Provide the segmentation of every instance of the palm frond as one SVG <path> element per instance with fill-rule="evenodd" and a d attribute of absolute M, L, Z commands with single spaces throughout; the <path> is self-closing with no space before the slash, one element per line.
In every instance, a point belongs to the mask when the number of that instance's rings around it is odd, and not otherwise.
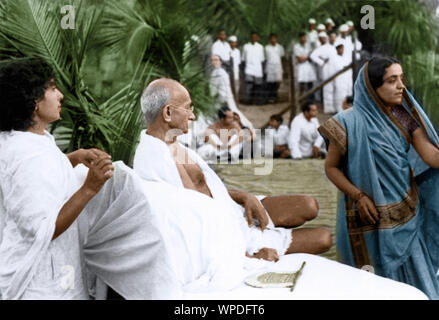
<path fill-rule="evenodd" d="M 60 26 L 60 19 L 58 3 L 45 1 L 31 0 L 16 1 L 6 0 L 0 8 L 3 19 L 0 20 L 0 33 L 5 40 L 20 53 L 26 56 L 32 55 L 44 58 L 55 70 L 61 79 L 67 83 L 71 84 L 71 75 L 65 67 L 68 62 L 68 48 L 62 47 L 62 29 Z"/>

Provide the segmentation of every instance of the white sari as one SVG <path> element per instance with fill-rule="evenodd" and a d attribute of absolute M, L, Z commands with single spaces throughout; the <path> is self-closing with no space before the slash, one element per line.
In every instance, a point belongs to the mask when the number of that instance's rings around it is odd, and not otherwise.
<path fill-rule="evenodd" d="M 171 267 L 171 263 L 161 233 L 161 217 L 150 209 L 141 180 L 124 163 L 115 163 L 114 177 L 106 182 L 99 193 L 88 204 L 79 217 L 67 230 L 53 241 L 55 222 L 62 207 L 79 188 L 88 170 L 79 166 L 74 170 L 67 157 L 59 150 L 50 134 L 40 135 L 27 132 L 0 132 L 0 210 L 0 215 L 3 225 L 0 230 L 0 299 L 88 299 L 94 285 L 88 280 L 99 278 L 127 299 L 169 299 L 181 297 L 181 292 Z"/>

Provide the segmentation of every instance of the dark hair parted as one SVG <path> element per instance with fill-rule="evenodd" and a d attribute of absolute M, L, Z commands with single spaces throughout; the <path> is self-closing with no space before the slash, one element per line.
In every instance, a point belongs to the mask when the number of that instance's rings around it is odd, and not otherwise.
<path fill-rule="evenodd" d="M 0 131 L 9 131 L 13 130 L 22 131 L 26 131 L 32 124 L 32 118 L 35 108 L 36 102 L 42 99 L 46 90 L 52 83 L 53 76 L 50 67 L 40 59 L 29 59 L 4 62 L 0 64 Z"/>
<path fill-rule="evenodd" d="M 273 114 L 272 116 L 271 114 L 270 120 L 274 120 L 280 123 L 284 122 L 283 121 L 283 119 L 281 115 L 277 114 Z"/>
<path fill-rule="evenodd" d="M 218 118 L 221 119 L 225 118 L 226 117 L 226 113 L 232 110 L 228 107 L 227 103 L 223 103 L 221 106 L 221 107 L 218 111 Z"/>
<path fill-rule="evenodd" d="M 375 90 L 383 85 L 383 78 L 387 68 L 393 64 L 402 64 L 398 59 L 390 57 L 373 57 L 368 64 L 368 74 L 369 80 L 373 89 Z"/>
<path fill-rule="evenodd" d="M 315 105 L 315 102 L 313 101 L 309 101 L 305 102 L 302 106 L 302 112 L 308 112 L 310 111 L 310 107 L 311 105 Z"/>

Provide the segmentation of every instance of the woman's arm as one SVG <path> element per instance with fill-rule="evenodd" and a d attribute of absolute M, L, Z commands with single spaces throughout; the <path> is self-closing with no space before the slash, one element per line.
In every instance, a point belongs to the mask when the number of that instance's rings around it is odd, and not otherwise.
<path fill-rule="evenodd" d="M 55 225 L 55 231 L 53 235 L 52 240 L 56 239 L 61 234 L 66 231 L 79 215 L 87 204 L 99 191 L 105 182 L 112 177 L 114 168 L 112 164 L 111 157 L 107 155 L 101 155 L 97 160 L 93 160 L 89 165 L 89 171 L 83 186 L 64 204 L 59 213 Z"/>
<path fill-rule="evenodd" d="M 325 171 L 328 179 L 332 181 L 336 187 L 349 197 L 353 199 L 357 202 L 357 206 L 359 210 L 361 219 L 365 222 L 375 224 L 378 219 L 378 214 L 372 200 L 364 193 L 349 181 L 340 169 L 340 167 L 342 156 L 336 146 L 330 143 L 325 163 Z"/>
<path fill-rule="evenodd" d="M 101 150 L 94 148 L 91 149 L 79 149 L 68 154 L 67 155 L 67 156 L 71 163 L 73 167 L 76 167 L 80 162 L 88 167 L 90 167 L 90 162 L 99 158 L 99 156 L 108 156 L 108 154 Z"/>
<path fill-rule="evenodd" d="M 412 137 L 413 139 L 412 143 L 415 149 L 424 162 L 430 166 L 435 168 L 439 168 L 439 149 L 430 142 L 427 137 L 423 129 L 422 128 L 418 128 L 413 131 Z"/>

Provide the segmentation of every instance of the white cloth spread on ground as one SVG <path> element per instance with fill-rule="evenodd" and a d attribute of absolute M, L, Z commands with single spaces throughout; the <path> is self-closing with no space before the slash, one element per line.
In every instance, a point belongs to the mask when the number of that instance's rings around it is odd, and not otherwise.
<path fill-rule="evenodd" d="M 277 300 L 321 299 L 329 300 L 338 299 L 357 300 L 357 299 L 380 300 L 393 299 L 424 300 L 428 299 L 426 295 L 418 289 L 403 283 L 378 276 L 363 270 L 358 269 L 315 255 L 298 253 L 281 256 L 277 263 L 265 261 L 259 264 L 260 270 L 247 270 L 247 276 L 268 272 L 293 272 L 298 270 L 305 260 L 306 264 L 296 284 L 292 293 L 289 288 L 253 288 L 243 283 L 238 287 L 227 292 L 214 292 L 201 294 L 185 293 L 184 299 L 195 300 Z"/>
<path fill-rule="evenodd" d="M 0 182 L 2 210 L 0 214 L 4 222 L 0 247 L 0 299 L 89 299 L 86 268 L 128 299 L 169 299 L 181 297 L 181 292 L 171 270 L 164 242 L 161 237 L 159 221 L 149 207 L 144 194 L 143 182 L 127 167 L 121 163 L 115 163 L 114 177 L 105 183 L 98 195 L 93 198 L 72 225 L 53 241 L 56 220 L 63 205 L 79 188 L 85 178 L 85 174 L 79 175 L 68 159 L 58 148 L 50 134 L 40 135 L 28 132 L 0 132 Z"/>
<path fill-rule="evenodd" d="M 207 185 L 212 193 L 213 199 L 209 198 L 211 200 L 217 200 L 204 209 L 208 212 L 214 206 L 220 207 L 222 214 L 231 214 L 235 219 L 235 224 L 243 235 L 247 252 L 253 254 L 257 252 L 264 247 L 270 247 L 276 249 L 279 254 L 284 254 L 288 248 L 291 242 L 291 229 L 279 228 L 275 228 L 271 218 L 267 229 L 263 232 L 255 226 L 249 228 L 244 213 L 244 208 L 232 200 L 224 184 L 216 174 L 196 152 L 182 146 L 189 156 L 201 169 L 206 180 Z M 149 135 L 142 131 L 140 141 L 136 151 L 133 167 L 136 172 L 143 179 L 150 181 L 155 181 L 166 182 L 180 188 L 185 189 L 174 160 L 171 155 L 168 146 L 161 140 Z M 236 234 L 231 238 L 242 237 Z"/>

